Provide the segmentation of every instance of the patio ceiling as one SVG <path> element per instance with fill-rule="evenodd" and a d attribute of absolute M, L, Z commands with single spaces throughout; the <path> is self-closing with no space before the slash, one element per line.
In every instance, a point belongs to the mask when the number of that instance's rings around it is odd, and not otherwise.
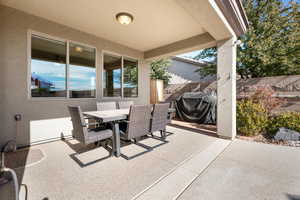
<path fill-rule="evenodd" d="M 214 40 L 218 40 L 228 38 L 232 36 L 233 32 L 223 21 L 221 11 L 216 8 L 215 1 L 211 0 L 126 0 L 109 0 L 111 1 L 101 0 L 78 1 L 70 0 L 53 0 L 49 1 L 31 0 L 22 1 L 10 0 L 0 0 L 0 3 L 49 20 L 101 37 L 144 52 L 149 52 L 160 47 L 173 47 L 168 45 L 191 38 L 196 38 L 208 32 Z M 131 13 L 134 17 L 133 23 L 127 26 L 119 24 L 115 19 L 115 15 L 120 12 L 126 12 Z"/>

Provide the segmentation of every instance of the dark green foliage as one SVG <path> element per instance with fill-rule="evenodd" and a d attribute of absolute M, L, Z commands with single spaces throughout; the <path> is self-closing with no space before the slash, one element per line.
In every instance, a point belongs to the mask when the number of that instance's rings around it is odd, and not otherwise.
<path fill-rule="evenodd" d="M 138 69 L 135 65 L 131 66 L 127 65 L 128 66 L 124 67 L 124 82 L 129 83 L 136 84 L 137 86 L 138 82 Z"/>
<path fill-rule="evenodd" d="M 171 77 L 167 72 L 167 68 L 169 67 L 171 63 L 170 60 L 166 59 L 162 59 L 154 61 L 150 64 L 151 68 L 151 79 L 158 80 L 163 80 L 164 82 L 164 84 L 168 84 L 169 80 Z"/>
<path fill-rule="evenodd" d="M 299 1 L 290 1 L 289 4 L 285 4 L 280 0 L 245 0 L 244 5 L 249 21 L 249 28 L 246 34 L 245 34 L 239 38 L 243 43 L 237 48 L 237 71 L 243 78 L 254 77 L 276 76 L 279 75 L 300 75 L 300 13 L 299 15 L 300 5 Z M 210 48 L 202 51 L 195 59 L 208 59 L 212 60 L 208 67 L 198 70 L 199 72 L 204 74 L 204 75 L 216 73 L 216 48 Z"/>
<path fill-rule="evenodd" d="M 268 134 L 272 138 L 279 129 L 279 128 L 284 127 L 296 131 L 300 131 L 300 112 L 285 112 L 274 115 L 273 110 L 284 103 L 283 101 L 273 96 L 273 90 L 268 87 L 263 87 L 257 89 L 255 93 L 244 99 L 238 101 L 237 106 L 237 129 L 239 134 L 247 136 L 253 136 L 264 133 Z"/>
<path fill-rule="evenodd" d="M 208 48 L 200 52 L 194 59 L 199 60 L 203 60 L 207 59 L 207 58 L 211 60 L 209 63 L 208 61 L 206 66 L 203 66 L 196 70 L 197 73 L 198 71 L 201 76 L 205 76 L 215 74 L 217 73 L 217 67 L 216 63 L 217 53 L 217 48 L 215 47 L 211 48 Z"/>
<path fill-rule="evenodd" d="M 268 119 L 268 114 L 263 105 L 259 103 L 256 103 L 249 99 L 244 99 L 246 100 L 242 100 L 237 103 L 237 130 L 241 135 L 250 136 L 255 136 L 262 133 L 265 129 L 267 125 Z"/>
<path fill-rule="evenodd" d="M 296 112 L 286 112 L 275 116 L 270 117 L 269 122 L 267 128 L 267 132 L 270 136 L 274 136 L 279 129 L 279 128 L 284 127 L 289 129 L 292 130 L 300 132 L 300 113 Z"/>

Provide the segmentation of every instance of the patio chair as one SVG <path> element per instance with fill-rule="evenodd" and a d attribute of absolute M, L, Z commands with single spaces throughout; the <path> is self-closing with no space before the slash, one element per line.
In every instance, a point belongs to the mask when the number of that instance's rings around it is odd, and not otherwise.
<path fill-rule="evenodd" d="M 21 183 L 19 187 L 18 179 L 16 173 L 13 169 L 7 168 L 5 165 L 5 153 L 11 152 L 12 151 L 16 151 L 16 142 L 14 141 L 8 141 L 4 146 L 1 151 L 1 156 L 0 177 L 0 199 L 11 200 L 19 200 L 19 194 L 21 185 L 23 188 L 24 186 L 25 192 L 24 199 L 27 200 L 28 194 L 28 189 L 27 185 Z"/>
<path fill-rule="evenodd" d="M 168 124 L 170 124 L 171 123 L 173 118 L 174 118 L 175 113 L 172 113 L 172 112 L 168 114 Z M 170 110 L 171 109 L 175 109 L 174 106 L 174 101 L 171 101 L 169 105 Z"/>
<path fill-rule="evenodd" d="M 166 125 L 168 124 L 169 120 L 169 112 L 168 114 L 169 106 L 170 106 L 169 103 L 165 103 L 161 104 L 155 104 L 153 107 L 152 117 L 150 125 L 150 132 L 153 137 L 153 133 L 157 131 L 160 131 L 161 137 L 164 138 L 166 137 Z"/>
<path fill-rule="evenodd" d="M 134 105 L 136 106 L 132 106 L 131 105 L 129 114 L 128 121 L 122 121 L 126 123 L 121 124 L 120 128 L 121 138 L 126 140 L 130 140 L 139 138 L 148 134 L 149 134 L 149 130 L 151 115 L 152 106 L 150 105 Z"/>
<path fill-rule="evenodd" d="M 89 129 L 88 126 L 93 124 L 87 123 L 86 124 L 85 119 L 82 113 L 80 106 L 68 106 L 69 111 L 70 113 L 73 126 L 73 129 L 72 134 L 74 138 L 85 145 L 87 145 L 93 143 L 97 143 L 104 140 L 111 139 L 112 139 L 113 134 L 112 130 L 108 129 L 102 129 L 98 128 L 94 129 Z"/>
<path fill-rule="evenodd" d="M 122 140 L 127 142 L 127 144 L 132 142 L 139 146 L 147 150 L 145 151 L 137 154 L 133 156 L 129 157 L 123 154 L 121 154 L 122 157 L 128 160 L 132 159 L 136 157 L 145 153 L 153 150 L 153 148 L 138 142 L 138 140 L 145 136 L 149 134 L 149 127 L 150 123 L 152 106 L 150 105 L 135 105 L 137 106 L 132 106 L 131 105 L 129 114 L 128 121 L 122 121 L 120 124 L 120 135 Z"/>
<path fill-rule="evenodd" d="M 132 106 L 134 104 L 133 101 L 119 101 L 118 104 L 118 109 L 129 109 L 131 105 Z"/>
<path fill-rule="evenodd" d="M 97 110 L 100 111 L 109 110 L 113 110 L 117 109 L 117 107 L 116 102 L 97 102 Z"/>
<path fill-rule="evenodd" d="M 97 111 L 115 110 L 117 109 L 117 105 L 116 102 L 97 102 Z M 95 127 L 103 128 L 107 128 L 111 129 L 111 128 L 110 124 L 104 123 L 106 124 L 101 123 L 95 119 L 88 119 L 89 123 L 94 123 L 98 122 Z"/>

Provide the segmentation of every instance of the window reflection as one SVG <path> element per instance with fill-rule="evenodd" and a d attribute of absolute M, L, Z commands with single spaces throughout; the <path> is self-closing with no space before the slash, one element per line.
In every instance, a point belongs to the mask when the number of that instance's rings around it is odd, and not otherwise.
<path fill-rule="evenodd" d="M 33 35 L 32 34 L 31 57 L 31 97 L 66 97 L 66 44 L 63 42 L 48 39 Z"/>
<path fill-rule="evenodd" d="M 95 49 L 71 43 L 69 45 L 69 94 L 71 98 L 92 98 L 96 97 L 96 78 L 95 55 Z"/>
<path fill-rule="evenodd" d="M 124 84 L 123 87 L 124 97 L 137 97 L 138 95 L 138 64 L 137 60 L 126 58 L 124 58 L 124 68 L 123 66 L 124 74 L 123 80 Z"/>
<path fill-rule="evenodd" d="M 112 55 L 104 54 L 104 62 L 103 60 L 104 65 L 103 74 L 104 74 L 103 79 L 103 95 L 107 97 L 120 97 L 121 95 L 121 81 L 122 73 L 121 69 L 122 63 L 122 57 Z"/>

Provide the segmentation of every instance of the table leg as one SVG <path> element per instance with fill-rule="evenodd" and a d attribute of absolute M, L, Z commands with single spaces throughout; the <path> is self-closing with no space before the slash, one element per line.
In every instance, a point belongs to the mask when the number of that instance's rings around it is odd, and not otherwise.
<path fill-rule="evenodd" d="M 115 122 L 114 124 L 113 122 L 114 137 L 113 135 L 114 139 L 113 146 L 115 156 L 118 157 L 120 157 L 121 152 L 120 151 L 120 138 L 119 123 Z"/>

